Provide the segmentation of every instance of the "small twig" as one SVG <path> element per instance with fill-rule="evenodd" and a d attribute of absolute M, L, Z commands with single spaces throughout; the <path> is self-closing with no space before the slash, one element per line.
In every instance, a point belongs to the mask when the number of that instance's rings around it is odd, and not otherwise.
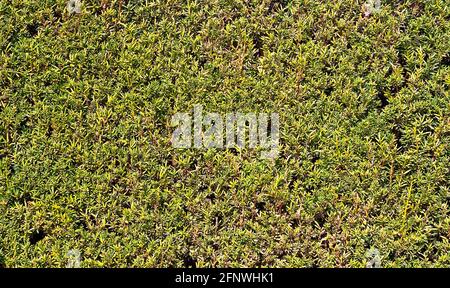
<path fill-rule="evenodd" d="M 120 15 L 122 10 L 123 0 L 119 0 L 118 4 L 119 6 L 119 15 Z"/>

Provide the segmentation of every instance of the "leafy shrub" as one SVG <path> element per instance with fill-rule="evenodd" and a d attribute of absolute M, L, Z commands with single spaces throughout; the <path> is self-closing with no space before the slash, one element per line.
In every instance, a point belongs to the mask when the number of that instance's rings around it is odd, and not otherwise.
<path fill-rule="evenodd" d="M 368 247 L 378 247 L 383 267 L 449 266 L 449 259 L 450 75 L 450 31 L 448 6 L 444 0 L 418 1 L 381 1 L 381 10 L 365 18 L 361 1 L 272 0 L 254 1 L 84 1 L 80 14 L 68 14 L 65 0 L 0 1 L 0 247 L 7 267 L 66 267 L 67 252 L 74 247 L 83 253 L 83 267 L 171 267 L 190 266 L 365 267 Z M 170 117 L 177 112 L 188 112 L 197 103 L 210 112 L 279 112 L 281 119 L 281 154 L 274 162 L 260 160 L 254 150 L 174 150 L 170 143 Z"/>

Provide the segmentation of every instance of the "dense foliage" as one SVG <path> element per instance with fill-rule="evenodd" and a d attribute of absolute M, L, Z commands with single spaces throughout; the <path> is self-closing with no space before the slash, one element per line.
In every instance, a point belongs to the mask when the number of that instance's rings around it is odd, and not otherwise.
<path fill-rule="evenodd" d="M 450 266 L 450 233 L 450 5 L 448 0 L 381 1 L 381 10 L 369 15 L 363 11 L 363 0 L 322 1 L 312 0 L 187 0 L 82 1 L 81 13 L 68 14 L 65 0 L 0 0 L 0 267 L 66 267 L 71 248 L 81 252 L 82 267 L 263 267 L 366 267 L 368 249 L 378 249 L 383 267 Z M 176 112 L 189 112 L 198 103 L 210 112 L 279 112 L 281 125 L 280 156 L 274 161 L 260 159 L 257 149 L 181 150 L 171 148 L 171 116 Z"/>

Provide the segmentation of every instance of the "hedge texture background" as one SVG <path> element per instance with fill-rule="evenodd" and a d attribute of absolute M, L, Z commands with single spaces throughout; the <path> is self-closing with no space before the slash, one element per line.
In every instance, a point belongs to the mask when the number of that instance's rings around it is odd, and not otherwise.
<path fill-rule="evenodd" d="M 362 1 L 273 0 L 237 1 L 226 0 L 82 1 L 81 13 L 69 15 L 64 0 L 0 0 L 0 267 L 65 267 L 71 248 L 80 251 L 84 267 L 366 267 L 368 249 L 378 248 L 382 267 L 433 267 L 450 266 L 450 4 L 448 0 L 412 1 L 382 1 L 381 10 L 365 17 Z M 208 112 L 279 112 L 281 125 L 280 156 L 274 161 L 260 160 L 257 149 L 179 150 L 171 148 L 171 115 L 189 111 L 198 103 Z"/>

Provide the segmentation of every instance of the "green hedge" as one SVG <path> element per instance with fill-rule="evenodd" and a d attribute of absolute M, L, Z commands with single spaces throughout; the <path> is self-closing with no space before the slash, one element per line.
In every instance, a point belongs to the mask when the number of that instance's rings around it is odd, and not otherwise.
<path fill-rule="evenodd" d="M 379 249 L 382 267 L 450 266 L 450 168 L 450 10 L 447 0 L 382 1 L 381 10 L 365 18 L 362 0 L 324 1 L 310 0 L 112 1 L 84 1 L 81 14 L 68 15 L 65 0 L 1 0 L 0 5 L 0 251 L 0 267 L 66 267 L 69 249 L 81 251 L 83 267 L 261 267 L 365 267 L 367 251 L 373 247 Z M 170 118 L 176 112 L 188 112 L 198 103 L 208 112 L 279 112 L 281 125 L 280 156 L 274 161 L 260 160 L 258 151 L 250 149 L 206 150 L 172 149 Z"/>

